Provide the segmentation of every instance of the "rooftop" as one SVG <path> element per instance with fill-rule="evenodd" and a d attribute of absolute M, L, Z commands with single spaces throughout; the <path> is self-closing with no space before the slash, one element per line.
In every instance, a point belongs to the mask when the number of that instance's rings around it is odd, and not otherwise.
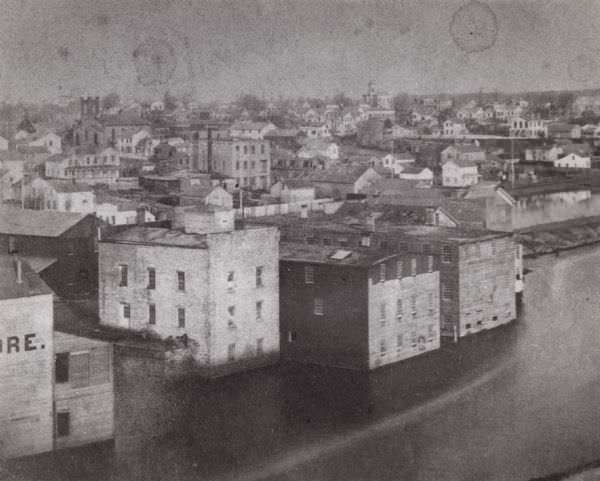
<path fill-rule="evenodd" d="M 177 247 L 203 249 L 207 249 L 206 234 L 194 234 L 186 233 L 180 230 L 175 230 L 164 228 L 137 226 L 108 236 L 100 242 L 109 243 L 138 244 Z"/>
<path fill-rule="evenodd" d="M 280 243 L 280 261 L 290 261 L 353 266 L 369 266 L 385 259 L 397 256 L 399 254 L 392 254 L 388 251 L 381 249 L 368 249 L 350 250 L 326 246 L 310 245 L 301 243 L 285 242 Z"/>
<path fill-rule="evenodd" d="M 88 215 L 77 213 L 69 213 L 50 210 L 40 210 L 22 209 L 10 207 L 0 207 L 0 233 L 12 235 L 24 235 L 46 237 L 57 237 L 83 220 Z"/>
<path fill-rule="evenodd" d="M 52 294 L 53 292 L 27 263 L 21 260 L 22 276 L 22 282 L 17 282 L 17 259 L 11 256 L 0 256 L 0 299 L 4 300 L 41 295 Z"/>

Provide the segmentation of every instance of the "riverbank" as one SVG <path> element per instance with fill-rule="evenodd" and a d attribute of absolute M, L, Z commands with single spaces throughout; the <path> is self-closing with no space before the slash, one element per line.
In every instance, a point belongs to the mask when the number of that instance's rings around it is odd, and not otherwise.
<path fill-rule="evenodd" d="M 600 216 L 572 219 L 567 221 L 538 225 L 521 230 L 516 233 L 517 239 L 523 246 L 525 257 L 535 257 L 546 254 L 555 253 L 562 251 L 593 244 L 600 242 Z"/>

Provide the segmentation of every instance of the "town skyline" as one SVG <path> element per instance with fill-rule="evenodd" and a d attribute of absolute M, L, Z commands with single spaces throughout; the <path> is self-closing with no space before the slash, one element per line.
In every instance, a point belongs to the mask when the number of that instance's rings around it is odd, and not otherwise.
<path fill-rule="evenodd" d="M 352 98 L 359 97 L 370 79 L 384 90 L 414 95 L 442 93 L 455 94 L 496 90 L 506 92 L 594 89 L 600 68 L 596 59 L 600 41 L 589 33 L 600 16 L 600 5 L 592 1 L 571 3 L 560 0 L 550 2 L 503 0 L 486 3 L 451 1 L 438 4 L 407 2 L 282 2 L 258 1 L 245 3 L 126 0 L 114 12 L 112 1 L 78 2 L 52 0 L 29 3 L 38 16 L 25 9 L 9 8 L 11 15 L 0 20 L 0 61 L 5 67 L 0 83 L 4 101 L 13 102 L 26 99 L 40 102 L 119 91 L 123 98 L 147 97 L 160 98 L 167 90 L 177 96 L 188 96 L 199 102 L 226 101 L 246 92 L 265 98 L 290 97 L 321 97 L 343 91 Z M 460 8 L 470 5 L 483 6 L 492 13 L 487 18 L 467 17 L 465 22 L 474 22 L 475 28 L 492 30 L 482 44 L 471 49 L 460 42 L 454 21 Z"/>

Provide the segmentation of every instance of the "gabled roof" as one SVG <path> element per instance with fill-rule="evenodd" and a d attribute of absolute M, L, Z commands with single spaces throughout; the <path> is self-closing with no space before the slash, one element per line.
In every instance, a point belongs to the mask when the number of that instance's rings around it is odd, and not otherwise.
<path fill-rule="evenodd" d="M 17 259 L 10 256 L 1 255 L 0 258 L 0 299 L 13 299 L 41 295 L 53 294 L 52 291 L 26 262 L 22 259 L 20 260 L 21 264 L 21 276 L 22 282 L 18 282 L 17 277 Z"/>
<path fill-rule="evenodd" d="M 64 160 L 68 159 L 68 156 L 64 154 L 60 153 L 58 154 L 54 154 L 48 157 L 46 160 L 47 164 L 49 162 L 61 162 Z"/>
<path fill-rule="evenodd" d="M 314 182 L 341 183 L 352 184 L 358 180 L 365 172 L 372 167 L 361 165 L 357 166 L 337 165 L 328 169 L 316 171 L 310 175 L 310 180 Z"/>
<path fill-rule="evenodd" d="M 49 154 L 49 153 L 48 149 L 44 146 L 19 145 L 18 144 L 17 149 L 20 153 L 27 154 L 45 154 L 43 153 Z"/>
<path fill-rule="evenodd" d="M 0 234 L 48 237 L 57 237 L 76 225 L 89 215 L 77 213 L 69 213 L 50 210 L 41 210 L 21 209 L 10 207 L 0 207 Z"/>
<path fill-rule="evenodd" d="M 150 126 L 151 122 L 136 115 L 118 114 L 119 115 L 103 116 L 100 121 L 106 126 L 122 126 L 137 125 L 141 126 L 145 125 Z"/>
<path fill-rule="evenodd" d="M 442 165 L 444 166 L 450 163 L 452 163 L 462 168 L 473 167 L 477 167 L 478 165 L 477 161 L 466 159 L 449 159 Z"/>
<path fill-rule="evenodd" d="M 410 165 L 402 168 L 401 174 L 417 174 L 421 173 L 425 170 L 431 170 L 426 167 L 414 166 L 415 165 Z"/>

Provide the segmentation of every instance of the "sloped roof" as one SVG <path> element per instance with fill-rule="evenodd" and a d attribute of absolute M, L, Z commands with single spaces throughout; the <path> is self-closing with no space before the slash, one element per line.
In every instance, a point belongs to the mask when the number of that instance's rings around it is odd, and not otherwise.
<path fill-rule="evenodd" d="M 88 215 L 77 213 L 69 213 L 50 210 L 41 210 L 21 209 L 10 207 L 0 207 L 0 234 L 24 235 L 46 237 L 57 237 L 83 220 Z"/>
<path fill-rule="evenodd" d="M 261 130 L 270 124 L 267 122 L 240 121 L 237 121 L 228 129 L 231 130 Z"/>
<path fill-rule="evenodd" d="M 75 183 L 69 180 L 64 180 L 48 179 L 45 181 L 54 188 L 58 192 L 64 193 L 87 192 L 93 192 L 93 189 L 90 185 L 82 183 Z"/>
<path fill-rule="evenodd" d="M 130 243 L 135 244 L 152 244 L 176 247 L 197 248 L 203 249 L 207 248 L 206 235 L 202 234 L 189 234 L 179 230 L 173 230 L 166 228 L 161 228 L 137 226 L 126 230 L 106 237 L 102 242 Z"/>
<path fill-rule="evenodd" d="M 324 170 L 317 170 L 310 175 L 310 181 L 315 182 L 342 183 L 351 184 L 357 181 L 370 167 L 365 165 L 353 166 L 341 165 L 337 165 Z"/>
<path fill-rule="evenodd" d="M 151 122 L 138 116 L 125 113 L 126 114 L 122 114 L 107 116 L 103 116 L 100 121 L 106 126 L 115 126 L 138 125 L 150 125 Z"/>
<path fill-rule="evenodd" d="M 342 249 L 315 245 L 308 245 L 301 243 L 284 242 L 280 244 L 280 260 L 313 263 L 343 265 L 351 265 L 370 266 L 384 259 L 397 256 L 399 254 L 391 254 L 382 249 L 366 249 L 346 251 L 343 256 L 335 256 Z"/>
<path fill-rule="evenodd" d="M 444 166 L 450 163 L 453 163 L 458 166 L 463 168 L 470 167 L 476 167 L 478 164 L 478 162 L 474 160 L 466 159 L 452 159 L 448 160 L 443 164 Z"/>
<path fill-rule="evenodd" d="M 49 153 L 48 149 L 44 146 L 19 145 L 18 144 L 17 149 L 18 151 L 24 154 L 40 154 Z"/>
<path fill-rule="evenodd" d="M 53 292 L 27 263 L 21 258 L 21 264 L 22 282 L 17 282 L 17 266 L 16 268 L 17 259 L 10 256 L 2 255 L 0 258 L 0 299 L 11 299 L 41 295 L 52 294 Z"/>
<path fill-rule="evenodd" d="M 407 166 L 402 169 L 401 174 L 406 174 L 404 173 L 411 174 L 418 174 L 422 172 L 427 169 L 427 170 L 431 170 L 426 167 L 422 167 L 411 165 Z"/>

